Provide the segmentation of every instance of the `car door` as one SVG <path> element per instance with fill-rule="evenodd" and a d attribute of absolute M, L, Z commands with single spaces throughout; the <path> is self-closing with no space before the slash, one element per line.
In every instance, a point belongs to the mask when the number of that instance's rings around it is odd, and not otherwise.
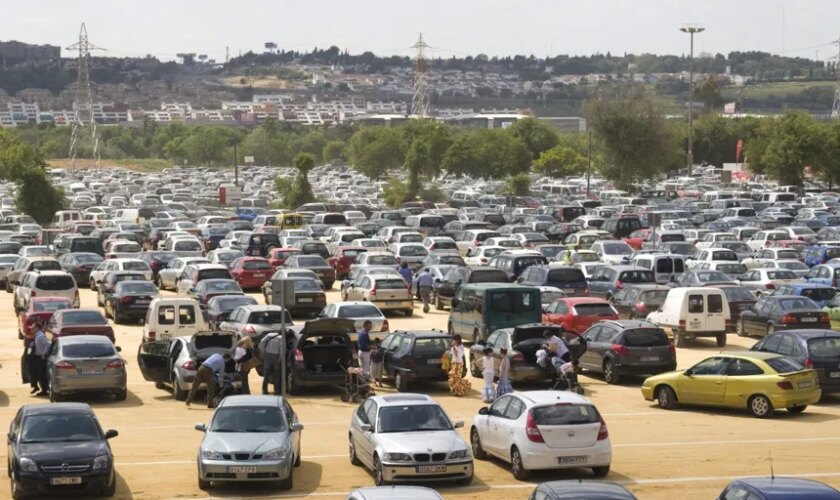
<path fill-rule="evenodd" d="M 484 429 L 479 428 L 480 436 L 483 447 L 489 452 L 498 456 L 506 456 L 502 449 L 500 451 L 501 441 L 499 433 L 500 420 L 505 419 L 505 413 L 513 397 L 512 395 L 504 395 L 493 403 L 489 408 L 487 417 L 485 421 Z"/>
<path fill-rule="evenodd" d="M 764 333 L 766 321 L 765 320 L 765 314 L 769 307 L 769 303 L 767 300 L 761 299 L 752 306 L 751 309 L 742 312 L 741 316 L 744 326 L 745 333 L 749 335 L 755 335 L 761 330 L 762 334 Z"/>
<path fill-rule="evenodd" d="M 514 443 L 519 419 L 526 409 L 525 404 L 513 394 L 510 398 L 510 402 L 505 411 L 503 418 L 496 419 L 497 428 L 494 429 L 495 439 L 495 446 L 500 457 L 505 461 L 510 462 L 510 451 Z"/>
<path fill-rule="evenodd" d="M 598 348 L 598 338 L 604 327 L 600 325 L 594 325 L 587 330 L 583 335 L 587 342 L 587 349 L 580 358 L 579 362 L 582 368 L 590 369 L 600 371 L 601 367 L 601 363 L 602 349 Z"/>
<path fill-rule="evenodd" d="M 706 303 L 706 298 L 705 294 L 701 292 L 688 294 L 687 298 L 686 330 L 688 332 L 701 332 L 706 331 L 706 316 L 707 312 Z"/>
<path fill-rule="evenodd" d="M 298 417 L 291 406 L 285 399 L 283 402 L 285 416 L 287 421 L 289 430 L 293 424 L 299 423 Z M 301 432 L 290 432 L 290 436 L 292 448 L 296 457 L 301 456 Z"/>
<path fill-rule="evenodd" d="M 169 359 L 169 350 L 174 340 L 158 340 L 141 344 L 138 353 L 138 365 L 145 380 L 157 383 L 170 382 Z"/>
<path fill-rule="evenodd" d="M 184 336 L 196 334 L 200 329 L 198 320 L 200 311 L 197 310 L 197 303 L 193 302 L 179 303 L 177 306 L 176 327 L 178 336 Z"/>
<path fill-rule="evenodd" d="M 404 334 L 394 334 L 388 344 L 389 345 L 383 347 L 385 356 L 385 365 L 386 373 L 393 379 L 397 369 L 404 368 L 402 356 L 399 354 L 402 352 L 401 347 L 403 343 L 406 340 Z"/>
<path fill-rule="evenodd" d="M 754 393 L 756 377 L 762 376 L 765 372 L 758 366 L 749 360 L 737 358 L 733 358 L 729 363 L 726 370 L 724 400 L 723 398 L 722 405 L 740 407 L 746 406 L 748 398 Z"/>
<path fill-rule="evenodd" d="M 373 454 L 375 449 L 374 440 L 377 406 L 375 402 L 369 399 L 360 405 L 354 415 L 352 438 L 356 454 L 360 461 L 370 468 L 372 468 L 373 462 Z M 362 429 L 362 425 L 370 425 L 371 429 L 367 431 Z"/>
<path fill-rule="evenodd" d="M 678 398 L 681 402 L 691 404 L 698 404 L 719 405 L 723 403 L 726 385 L 726 372 L 730 359 L 726 356 L 715 356 L 701 361 L 682 374 L 678 382 Z"/>

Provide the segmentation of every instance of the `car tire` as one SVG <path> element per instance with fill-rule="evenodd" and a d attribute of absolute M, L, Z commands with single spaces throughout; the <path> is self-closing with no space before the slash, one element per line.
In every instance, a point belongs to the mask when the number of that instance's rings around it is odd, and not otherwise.
<path fill-rule="evenodd" d="M 295 460 L 293 464 L 293 467 L 300 467 L 302 462 L 302 458 L 301 453 L 300 453 L 295 456 Z"/>
<path fill-rule="evenodd" d="M 173 396 L 176 401 L 185 401 L 188 395 L 188 391 L 182 389 L 179 382 L 177 377 L 173 377 Z"/>
<path fill-rule="evenodd" d="M 164 290 L 163 283 L 161 277 L 158 275 L 156 279 L 156 283 L 159 290 Z"/>
<path fill-rule="evenodd" d="M 355 446 L 352 441 L 352 435 L 349 438 L 349 457 L 351 465 L 360 467 L 361 463 L 356 454 Z"/>
<path fill-rule="evenodd" d="M 511 471 L 515 479 L 520 480 L 526 480 L 529 476 L 529 471 L 525 469 L 523 460 L 520 452 L 515 445 L 511 450 Z"/>
<path fill-rule="evenodd" d="M 686 343 L 685 335 L 682 331 L 678 330 L 674 330 L 673 333 L 675 346 L 680 348 L 684 348 Z"/>
<path fill-rule="evenodd" d="M 289 395 L 299 395 L 301 391 L 299 386 L 296 382 L 295 378 L 290 370 L 287 376 L 287 390 Z"/>
<path fill-rule="evenodd" d="M 610 470 L 610 466 L 608 464 L 607 466 L 595 467 L 592 469 L 595 477 L 599 478 L 603 478 L 607 476 L 609 474 Z"/>
<path fill-rule="evenodd" d="M 385 486 L 387 483 L 384 478 L 384 474 L 380 460 L 378 455 L 374 455 L 373 460 L 373 470 L 374 482 L 376 486 Z"/>
<path fill-rule="evenodd" d="M 20 483 L 12 477 L 10 480 L 10 484 L 11 496 L 13 500 L 20 500 L 25 498 L 25 494 L 20 486 Z"/>
<path fill-rule="evenodd" d="M 604 378 L 605 382 L 611 385 L 619 384 L 621 379 L 621 375 L 617 373 L 615 367 L 615 363 L 611 360 L 606 360 L 603 365 L 604 373 Z"/>
<path fill-rule="evenodd" d="M 211 481 L 204 480 L 199 477 L 198 480 L 198 488 L 203 491 L 208 491 L 211 487 Z"/>
<path fill-rule="evenodd" d="M 775 333 L 775 327 L 772 323 L 767 325 L 766 334 L 766 336 L 769 336 Z"/>
<path fill-rule="evenodd" d="M 744 327 L 744 323 L 743 320 L 739 320 L 736 326 L 736 334 L 740 337 L 746 337 L 747 335 Z"/>
<path fill-rule="evenodd" d="M 474 476 L 470 474 L 470 476 L 464 478 L 457 481 L 457 484 L 461 486 L 469 486 L 472 482 Z"/>
<path fill-rule="evenodd" d="M 488 455 L 483 449 L 481 444 L 479 432 L 474 426 L 471 431 L 470 436 L 472 451 L 474 458 L 478 460 L 486 460 Z"/>
<path fill-rule="evenodd" d="M 435 310 L 440 311 L 444 309 L 442 302 L 439 297 L 436 293 L 434 299 L 434 304 Z"/>
<path fill-rule="evenodd" d="M 802 405 L 800 406 L 795 406 L 786 408 L 789 413 L 795 414 L 799 414 L 803 412 L 807 407 L 807 405 Z"/>
<path fill-rule="evenodd" d="M 48 394 L 49 400 L 52 403 L 59 402 L 61 398 L 60 394 L 56 391 L 55 390 L 53 385 L 51 381 L 49 384 L 48 390 Z"/>
<path fill-rule="evenodd" d="M 293 477 L 293 469 L 290 469 L 289 476 L 285 479 L 279 481 L 278 485 L 280 489 L 285 490 L 291 490 L 294 484 Z"/>
<path fill-rule="evenodd" d="M 106 497 L 113 497 L 116 493 L 117 486 L 116 477 L 112 471 L 112 475 L 110 483 L 107 487 L 100 492 L 100 495 Z"/>
<path fill-rule="evenodd" d="M 90 290 L 95 292 L 96 290 L 97 292 L 97 287 L 95 283 L 95 280 L 91 279 L 90 282 Z"/>
<path fill-rule="evenodd" d="M 408 382 L 405 377 L 401 372 L 397 371 L 394 375 L 394 381 L 395 387 L 398 392 L 406 392 L 408 388 Z"/>
<path fill-rule="evenodd" d="M 727 336 L 726 332 L 721 334 L 717 334 L 716 339 L 717 347 L 725 347 L 727 343 Z"/>
<path fill-rule="evenodd" d="M 671 410 L 677 407 L 677 398 L 673 389 L 665 384 L 656 389 L 655 394 L 658 404 L 662 409 Z"/>
<path fill-rule="evenodd" d="M 453 336 L 455 334 L 453 325 L 450 321 L 447 325 L 447 329 L 448 335 Z"/>
<path fill-rule="evenodd" d="M 406 309 L 405 312 L 406 317 L 412 317 L 413 315 L 413 309 Z"/>
<path fill-rule="evenodd" d="M 748 409 L 753 416 L 757 418 L 767 418 L 772 417 L 774 413 L 774 409 L 770 400 L 765 395 L 754 395 L 748 399 Z"/>
<path fill-rule="evenodd" d="M 125 401 L 127 398 L 127 388 L 123 388 L 122 390 L 118 391 L 115 395 L 115 400 L 118 401 Z"/>

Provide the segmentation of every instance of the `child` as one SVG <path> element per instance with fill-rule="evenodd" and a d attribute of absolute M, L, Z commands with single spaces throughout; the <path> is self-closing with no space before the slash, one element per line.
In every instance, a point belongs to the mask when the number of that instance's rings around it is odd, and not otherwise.
<path fill-rule="evenodd" d="M 499 380 L 496 387 L 496 397 L 499 397 L 505 394 L 513 392 L 509 379 L 510 362 L 507 356 L 507 349 L 503 347 L 500 351 L 499 376 Z"/>
<path fill-rule="evenodd" d="M 381 343 L 380 339 L 376 338 L 373 341 L 373 347 L 370 355 L 371 367 L 371 378 L 375 381 L 375 385 L 381 387 L 382 385 L 382 376 L 384 364 L 384 351 L 381 347 Z"/>
<path fill-rule="evenodd" d="M 560 367 L 560 371 L 563 376 L 569 381 L 570 388 L 578 385 L 576 369 L 578 365 L 578 360 L 573 361 L 564 363 Z"/>
<path fill-rule="evenodd" d="M 483 401 L 486 403 L 491 403 L 495 400 L 494 377 L 495 376 L 494 369 L 494 363 L 492 355 L 492 348 L 486 347 L 483 351 L 483 369 L 482 374 L 485 382 L 483 394 Z"/>

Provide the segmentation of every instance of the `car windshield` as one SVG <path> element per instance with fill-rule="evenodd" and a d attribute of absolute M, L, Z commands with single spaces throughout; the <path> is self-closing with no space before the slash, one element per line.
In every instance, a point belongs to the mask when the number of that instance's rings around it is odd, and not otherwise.
<path fill-rule="evenodd" d="M 343 305 L 338 308 L 338 318 L 381 317 L 384 315 L 375 305 L 370 304 L 357 304 L 353 305 Z"/>
<path fill-rule="evenodd" d="M 221 291 L 240 292 L 242 291 L 239 285 L 235 281 L 226 279 L 220 279 L 218 280 L 210 280 L 206 281 L 205 289 L 208 291 Z"/>
<path fill-rule="evenodd" d="M 286 431 L 286 424 L 281 411 L 278 407 L 256 407 L 235 406 L 219 408 L 214 415 L 209 432 L 230 433 L 274 433 Z"/>
<path fill-rule="evenodd" d="M 653 272 L 649 271 L 626 271 L 621 274 L 619 280 L 624 283 L 651 283 L 655 282 L 655 278 Z"/>
<path fill-rule="evenodd" d="M 428 252 L 424 247 L 417 245 L 407 245 L 399 248 L 399 256 L 410 257 L 427 256 Z"/>
<path fill-rule="evenodd" d="M 729 279 L 726 275 L 721 272 L 717 271 L 707 271 L 703 272 L 698 272 L 697 275 L 698 280 L 703 283 L 708 283 L 725 281 L 729 281 Z"/>
<path fill-rule="evenodd" d="M 322 258 L 318 256 L 309 256 L 305 257 L 301 257 L 297 259 L 298 266 L 303 267 L 323 267 L 327 265 L 326 261 Z"/>
<path fill-rule="evenodd" d="M 800 371 L 804 369 L 803 365 L 797 361 L 788 357 L 779 357 L 775 358 L 766 359 L 765 363 L 778 373 L 782 374 Z"/>
<path fill-rule="evenodd" d="M 376 279 L 375 285 L 377 289 L 394 290 L 406 290 L 406 283 L 401 279 Z"/>
<path fill-rule="evenodd" d="M 294 287 L 294 291 L 321 291 L 320 287 L 316 281 L 311 279 L 293 279 Z"/>
<path fill-rule="evenodd" d="M 139 261 L 129 261 L 123 263 L 123 269 L 130 271 L 144 271 L 149 270 L 149 266 L 145 262 Z"/>
<path fill-rule="evenodd" d="M 585 282 L 585 277 L 580 269 L 572 268 L 562 268 L 560 269 L 551 269 L 548 273 L 548 281 L 555 282 Z"/>
<path fill-rule="evenodd" d="M 638 300 L 643 303 L 648 305 L 657 304 L 662 304 L 665 300 L 668 294 L 669 290 L 651 290 L 649 291 L 645 291 L 641 293 Z"/>
<path fill-rule="evenodd" d="M 243 254 L 239 252 L 221 252 L 215 254 L 217 261 L 222 262 L 230 262 L 238 258 L 243 257 Z"/>
<path fill-rule="evenodd" d="M 800 310 L 822 310 L 813 300 L 805 297 L 799 298 L 789 298 L 779 299 L 779 305 L 783 311 L 791 310 L 795 309 Z"/>
<path fill-rule="evenodd" d="M 589 424 L 600 422 L 600 417 L 596 409 L 590 405 L 581 405 L 560 404 L 556 405 L 536 407 L 530 411 L 536 424 L 543 426 L 559 426 Z"/>
<path fill-rule="evenodd" d="M 87 264 L 91 263 L 95 264 L 103 261 L 103 258 L 95 254 L 81 254 L 74 257 L 77 263 L 83 264 Z"/>
<path fill-rule="evenodd" d="M 157 293 L 157 289 L 153 283 L 147 282 L 125 282 L 120 285 L 123 292 L 126 293 L 136 293 L 155 294 Z"/>
<path fill-rule="evenodd" d="M 108 357 L 116 355 L 116 351 L 113 345 L 109 342 L 94 342 L 90 343 L 75 343 L 62 345 L 61 351 L 64 358 L 89 358 Z"/>
<path fill-rule="evenodd" d="M 605 255 L 630 255 L 633 251 L 632 247 L 625 243 L 604 243 L 602 246 Z"/>
<path fill-rule="evenodd" d="M 380 409 L 378 433 L 412 432 L 435 431 L 444 431 L 453 429 L 449 420 L 439 405 L 429 404 L 421 405 L 393 406 L 386 406 Z"/>
<path fill-rule="evenodd" d="M 656 328 L 641 328 L 639 329 L 629 330 L 624 333 L 624 345 L 630 347 L 645 347 L 668 346 L 670 342 L 664 330 Z"/>
<path fill-rule="evenodd" d="M 68 325 L 107 325 L 108 323 L 105 317 L 98 311 L 91 311 L 78 310 L 74 311 L 67 311 L 62 317 L 63 324 Z"/>
<path fill-rule="evenodd" d="M 102 439 L 101 430 L 92 415 L 80 413 L 50 414 L 30 415 L 24 419 L 21 439 L 21 443 L 44 443 L 67 442 L 97 441 Z"/>
<path fill-rule="evenodd" d="M 396 265 L 397 262 L 395 257 L 391 255 L 376 255 L 371 257 L 367 259 L 366 263 L 370 265 Z"/>
<path fill-rule="evenodd" d="M 746 265 L 733 263 L 734 264 L 723 264 L 717 265 L 717 270 L 725 274 L 730 275 L 736 275 L 745 273 L 747 270 Z"/>

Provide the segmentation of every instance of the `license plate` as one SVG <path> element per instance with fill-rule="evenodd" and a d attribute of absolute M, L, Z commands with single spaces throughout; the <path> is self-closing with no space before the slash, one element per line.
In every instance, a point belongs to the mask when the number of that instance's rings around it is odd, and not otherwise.
<path fill-rule="evenodd" d="M 813 323 L 817 322 L 817 318 L 801 318 L 801 321 L 804 323 Z"/>
<path fill-rule="evenodd" d="M 416 466 L 416 473 L 442 473 L 446 471 L 446 465 L 426 465 L 424 466 Z"/>
<path fill-rule="evenodd" d="M 812 387 L 812 383 L 810 382 L 800 382 L 796 385 L 800 389 L 808 389 Z"/>
<path fill-rule="evenodd" d="M 642 362 L 653 362 L 658 361 L 661 359 L 657 356 L 642 356 L 641 359 Z"/>
<path fill-rule="evenodd" d="M 146 305 L 150 303 L 150 300 L 146 299 L 140 299 L 142 300 L 138 300 L 134 303 L 141 305 Z"/>
<path fill-rule="evenodd" d="M 586 456 L 569 456 L 567 457 L 558 457 L 558 464 L 584 464 L 588 461 Z"/>
<path fill-rule="evenodd" d="M 266 276 L 263 274 L 254 274 L 253 277 L 256 278 L 263 278 Z"/>
<path fill-rule="evenodd" d="M 427 359 L 427 364 L 436 365 L 437 365 L 441 364 L 441 359 Z"/>
<path fill-rule="evenodd" d="M 104 373 L 104 370 L 100 369 L 91 369 L 87 370 L 78 370 L 79 375 L 91 375 L 100 374 Z"/>
<path fill-rule="evenodd" d="M 832 378 L 840 378 L 840 372 L 830 372 L 829 377 Z"/>
<path fill-rule="evenodd" d="M 304 303 L 309 303 L 313 302 L 313 299 L 309 298 L 301 298 L 300 297 L 299 302 Z"/>
<path fill-rule="evenodd" d="M 257 473 L 257 466 L 229 466 L 227 469 L 228 473 Z"/>
<path fill-rule="evenodd" d="M 79 477 L 54 477 L 50 479 L 50 485 L 76 485 L 81 484 L 83 478 Z"/>

